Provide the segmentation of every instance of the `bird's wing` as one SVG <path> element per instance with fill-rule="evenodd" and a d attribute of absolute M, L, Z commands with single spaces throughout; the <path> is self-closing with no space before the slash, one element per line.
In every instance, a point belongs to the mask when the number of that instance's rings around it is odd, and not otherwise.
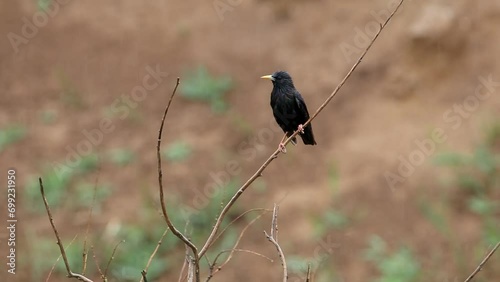
<path fill-rule="evenodd" d="M 297 108 L 297 112 L 300 117 L 304 119 L 304 122 L 308 120 L 309 119 L 309 115 L 307 107 L 304 100 L 298 91 L 294 94 Z"/>

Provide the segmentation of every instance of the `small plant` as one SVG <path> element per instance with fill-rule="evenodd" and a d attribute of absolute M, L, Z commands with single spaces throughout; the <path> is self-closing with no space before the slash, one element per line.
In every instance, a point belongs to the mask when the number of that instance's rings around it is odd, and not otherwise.
<path fill-rule="evenodd" d="M 72 170 L 65 170 L 59 173 L 48 168 L 42 175 L 44 186 L 47 187 L 45 194 L 47 200 L 51 206 L 56 207 L 62 204 L 62 200 L 64 197 L 74 174 Z M 42 212 L 45 208 L 43 202 L 40 197 L 40 191 L 38 179 L 33 177 L 27 182 L 25 193 L 28 204 L 26 205 L 32 212 Z"/>
<path fill-rule="evenodd" d="M 227 76 L 219 77 L 215 77 L 211 76 L 206 68 L 201 66 L 196 69 L 197 70 L 186 72 L 184 82 L 180 85 L 181 95 L 192 100 L 206 102 L 211 104 L 212 111 L 218 113 L 224 112 L 227 108 L 227 104 L 224 100 L 224 94 L 232 88 L 232 82 L 231 78 Z"/>
<path fill-rule="evenodd" d="M 321 237 L 328 233 L 329 230 L 336 229 L 341 229 L 345 227 L 349 222 L 348 218 L 343 214 L 341 212 L 330 209 L 325 212 L 322 217 L 318 218 L 313 221 L 315 233 L 317 237 Z"/>
<path fill-rule="evenodd" d="M 50 5 L 52 1 L 53 0 L 37 0 L 37 5 L 38 9 L 42 11 L 46 11 L 47 9 Z"/>
<path fill-rule="evenodd" d="M 56 121 L 57 117 L 57 113 L 55 111 L 51 111 L 47 110 L 40 113 L 40 120 L 41 120 L 43 124 L 48 125 L 52 124 Z"/>
<path fill-rule="evenodd" d="M 500 132 L 498 124 L 494 124 L 487 132 L 484 142 L 476 147 L 474 153 L 470 155 L 453 152 L 439 154 L 435 160 L 436 164 L 444 166 L 453 170 L 454 174 L 453 184 L 459 187 L 459 196 L 463 196 L 458 200 L 465 202 L 465 206 L 472 212 L 480 216 L 483 222 L 484 229 L 483 231 L 486 244 L 492 244 L 500 240 L 500 231 L 497 223 L 496 216 L 500 211 L 500 206 L 494 199 L 500 195 L 500 190 L 498 189 L 500 182 L 500 156 L 497 145 L 500 140 Z"/>
<path fill-rule="evenodd" d="M 26 134 L 26 128 L 20 125 L 12 125 L 3 129 L 0 129 L 0 152 L 4 151 L 7 146 L 12 144 L 24 138 Z"/>
<path fill-rule="evenodd" d="M 98 167 L 99 161 L 99 156 L 95 154 L 89 154 L 89 155 L 82 157 L 80 161 L 72 168 L 59 170 L 55 170 L 52 168 L 46 168 L 41 177 L 43 180 L 45 188 L 46 186 L 45 193 L 47 200 L 51 206 L 56 207 L 60 206 L 62 204 L 62 200 L 69 195 L 71 185 L 76 177 L 82 176 L 93 171 Z M 43 201 L 40 200 L 40 191 L 38 179 L 37 177 L 31 177 L 28 181 L 25 189 L 26 200 L 29 204 L 27 205 L 32 212 L 40 212 L 44 210 L 44 206 Z M 93 192 L 89 192 L 91 196 Z"/>
<path fill-rule="evenodd" d="M 66 274 L 66 269 L 62 259 L 57 260 L 60 255 L 58 248 L 54 248 L 54 241 L 52 237 L 45 237 L 30 233 L 27 235 L 31 242 L 34 242 L 30 249 L 30 253 L 25 255 L 25 257 L 30 259 L 31 273 L 31 277 L 30 281 L 44 281 L 48 274 L 48 270 L 55 266 L 52 275 L 53 278 L 56 273 Z M 82 259 L 82 245 L 75 240 L 70 246 L 70 240 L 63 240 L 64 245 L 69 264 L 75 269 L 81 269 L 83 264 Z M 93 263 L 87 263 L 87 273 L 94 273 L 95 268 Z"/>
<path fill-rule="evenodd" d="M 374 235 L 369 240 L 369 247 L 365 253 L 365 259 L 374 262 L 381 274 L 379 278 L 375 281 L 384 282 L 408 282 L 417 281 L 420 270 L 420 265 L 413 256 L 412 252 L 408 248 L 402 247 L 399 250 L 392 254 L 387 253 L 387 247 L 385 242 L 381 237 Z"/>
<path fill-rule="evenodd" d="M 135 158 L 134 152 L 128 149 L 114 149 L 108 152 L 108 157 L 111 162 L 116 165 L 121 166 L 125 166 L 131 163 Z"/>
<path fill-rule="evenodd" d="M 81 94 L 79 90 L 77 90 L 75 86 L 73 81 L 60 69 L 57 73 L 57 77 L 60 83 L 62 89 L 61 94 L 61 100 L 66 104 L 72 107 L 77 108 L 83 108 L 85 105 Z"/>
<path fill-rule="evenodd" d="M 191 155 L 192 151 L 191 146 L 187 143 L 183 141 L 178 141 L 169 145 L 163 152 L 164 157 L 169 161 L 172 162 L 181 162 L 187 159 Z"/>
<path fill-rule="evenodd" d="M 120 281 L 137 281 L 140 277 L 140 273 L 157 245 L 162 233 L 165 229 L 164 225 L 151 224 L 148 227 L 132 225 L 122 226 L 116 237 L 118 241 L 114 244 L 108 244 L 106 248 L 106 254 L 110 255 L 115 244 L 122 240 L 124 241 L 119 247 L 118 252 L 124 255 L 117 255 L 109 270 L 113 277 Z M 151 263 L 148 270 L 148 279 L 157 280 L 162 272 L 166 271 L 170 266 L 169 262 L 161 257 L 174 247 L 168 244 L 168 241 L 163 240 L 161 247 L 156 255 L 156 258 Z M 173 237 L 173 234 L 167 234 L 166 237 Z M 177 245 L 177 241 L 170 241 Z M 125 255 L 126 254 L 134 254 L 132 255 Z"/>
<path fill-rule="evenodd" d="M 112 193 L 111 187 L 108 185 L 102 184 L 95 186 L 97 184 L 85 182 L 81 182 L 76 185 L 75 194 L 71 199 L 74 199 L 75 203 L 75 207 L 85 208 L 91 206 L 94 202 L 93 210 L 97 213 L 101 212 L 102 204 Z M 95 203 L 94 200 L 94 192 L 95 194 Z"/>
<path fill-rule="evenodd" d="M 80 173 L 81 174 L 85 174 L 94 171 L 98 168 L 99 164 L 99 155 L 95 154 L 92 153 L 82 157 L 75 167 L 76 172 Z"/>

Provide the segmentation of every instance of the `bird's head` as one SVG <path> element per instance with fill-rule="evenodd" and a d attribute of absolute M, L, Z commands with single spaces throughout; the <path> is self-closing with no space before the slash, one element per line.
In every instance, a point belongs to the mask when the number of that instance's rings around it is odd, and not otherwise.
<path fill-rule="evenodd" d="M 271 75 L 267 75 L 260 77 L 262 78 L 271 80 L 274 86 L 289 86 L 293 87 L 293 82 L 291 76 L 285 71 L 277 71 Z"/>

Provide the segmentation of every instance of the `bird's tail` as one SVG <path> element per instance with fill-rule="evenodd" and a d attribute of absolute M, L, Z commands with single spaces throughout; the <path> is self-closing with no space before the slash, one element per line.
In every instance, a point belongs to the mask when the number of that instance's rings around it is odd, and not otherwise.
<path fill-rule="evenodd" d="M 310 124 L 305 127 L 304 129 L 304 133 L 300 135 L 305 145 L 315 145 L 317 144 L 314 138 L 312 127 L 312 125 Z"/>

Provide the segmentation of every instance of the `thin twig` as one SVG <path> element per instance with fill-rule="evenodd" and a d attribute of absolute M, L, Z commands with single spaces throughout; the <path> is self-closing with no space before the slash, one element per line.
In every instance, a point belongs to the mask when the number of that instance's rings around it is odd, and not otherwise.
<path fill-rule="evenodd" d="M 464 282 L 468 282 L 471 281 L 478 272 L 481 271 L 482 268 L 493 254 L 499 247 L 500 245 L 500 240 L 494 247 L 486 256 L 481 262 L 478 266 L 470 275 Z"/>
<path fill-rule="evenodd" d="M 92 221 L 93 208 L 95 204 L 97 191 L 97 184 L 99 179 L 101 167 L 99 166 L 96 179 L 94 184 L 93 197 L 91 206 L 89 207 L 89 211 L 84 240 L 82 255 L 83 264 L 82 267 L 82 274 L 85 274 L 87 265 L 88 254 L 87 243 L 88 236 L 90 225 L 91 219 Z"/>
<path fill-rule="evenodd" d="M 154 257 L 158 251 L 160 246 L 161 245 L 164 238 L 168 232 L 169 229 L 166 229 L 162 235 L 158 243 L 150 257 L 144 269 L 141 271 L 142 277 L 140 281 L 143 282 L 147 282 L 147 281 L 143 279 L 145 278 L 150 265 Z"/>
<path fill-rule="evenodd" d="M 54 271 L 55 267 L 61 258 L 63 256 L 60 254 L 56 260 L 48 274 L 48 275 L 45 281 L 48 282 L 50 278 L 53 271 Z M 66 248 L 67 249 L 71 246 L 74 241 L 78 236 L 78 234 L 76 234 Z"/>
<path fill-rule="evenodd" d="M 308 267 L 306 277 L 306 282 L 310 282 L 312 281 L 311 278 L 311 265 L 312 264 L 308 263 Z"/>
<path fill-rule="evenodd" d="M 220 214 L 208 238 L 198 255 L 201 258 L 207 251 L 215 237 L 225 216 L 230 209 L 247 188 L 257 179 L 271 162 L 278 157 L 281 151 L 278 147 L 270 156 L 252 176 L 243 184 L 226 205 Z M 384 23 L 380 25 L 380 28 L 370 43 L 365 49 L 356 62 L 331 94 L 303 126 L 304 127 L 311 123 L 326 106 L 337 94 L 342 87 L 356 69 L 380 34 L 398 10 L 405 0 L 401 0 L 399 4 Z M 284 145 L 288 144 L 299 132 L 297 129 L 284 143 Z"/>
<path fill-rule="evenodd" d="M 273 215 L 271 228 L 270 235 L 269 236 L 265 230 L 264 233 L 267 239 L 275 246 L 277 250 L 282 264 L 283 272 L 283 282 L 286 282 L 288 278 L 287 267 L 286 260 L 283 252 L 282 249 L 279 244 L 277 235 L 278 231 L 278 225 L 277 220 L 278 216 L 279 206 L 275 204 L 274 207 L 273 211 Z"/>
<path fill-rule="evenodd" d="M 223 250 L 220 252 L 219 253 L 214 260 L 214 264 L 216 262 L 220 255 L 224 254 L 225 253 L 230 252 L 231 254 L 235 252 L 243 252 L 253 254 L 261 257 L 266 259 L 271 262 L 273 262 L 274 261 L 270 258 L 260 253 L 251 250 L 243 249 L 239 249 L 233 248 L 231 249 Z M 220 271 L 224 264 L 216 268 L 216 272 L 210 273 L 205 282 L 208 282 L 213 276 L 213 275 L 219 271 Z M 225 264 L 227 262 L 226 260 Z"/>
<path fill-rule="evenodd" d="M 113 260 L 118 247 L 120 244 L 125 242 L 125 240 L 122 240 L 116 244 L 112 252 L 110 259 L 109 259 L 105 269 L 104 271 L 104 275 L 103 279 L 107 279 L 107 273 L 110 265 L 112 261 Z"/>
<path fill-rule="evenodd" d="M 271 231 L 271 237 L 278 241 L 278 230 L 277 219 L 279 210 L 279 206 L 275 204 L 274 204 L 272 221 L 271 225 L 272 227 L 270 233 Z"/>
<path fill-rule="evenodd" d="M 193 265 L 195 273 L 195 281 L 198 282 L 200 281 L 199 265 L 199 260 L 198 251 L 195 245 L 178 230 L 176 228 L 171 221 L 167 212 L 165 202 L 164 196 L 164 192 L 162 180 L 162 176 L 161 155 L 160 151 L 162 135 L 165 119 L 177 89 L 180 83 L 180 78 L 177 78 L 177 81 L 164 112 L 161 123 L 158 136 L 157 147 L 158 174 L 159 188 L 161 206 L 164 218 L 169 228 L 175 236 L 179 238 L 186 245 L 190 248 L 194 256 L 193 261 Z"/>
<path fill-rule="evenodd" d="M 144 270 L 142 270 L 141 273 L 142 276 L 141 281 L 148 282 L 146 275 L 146 271 Z"/>
<path fill-rule="evenodd" d="M 180 282 L 187 277 L 188 273 L 187 272 L 184 276 L 184 272 L 187 266 L 188 266 L 189 258 L 189 249 L 187 245 L 185 245 L 185 249 L 186 249 L 185 253 L 184 262 L 180 272 L 178 282 Z"/>
<path fill-rule="evenodd" d="M 102 279 L 103 276 L 104 277 L 103 271 L 101 269 L 95 253 L 94 247 L 92 244 L 90 247 L 90 251 L 92 252 L 92 256 L 97 269 Z"/>
<path fill-rule="evenodd" d="M 187 280 L 188 282 L 192 282 L 193 280 L 193 276 L 194 278 L 193 273 L 193 261 L 190 259 L 188 259 L 188 265 Z"/>
<path fill-rule="evenodd" d="M 65 251 L 58 232 L 53 221 L 53 218 L 46 198 L 43 185 L 42 179 L 40 176 L 39 180 L 39 184 L 41 193 L 44 203 L 49 219 L 50 223 L 55 234 L 60 251 L 64 261 L 67 272 L 67 276 L 70 278 L 75 278 L 81 281 L 88 282 L 93 282 L 90 279 L 80 274 L 74 273 L 71 271 Z"/>
<path fill-rule="evenodd" d="M 257 252 L 250 250 L 245 249 L 231 248 L 233 249 L 229 249 L 223 250 L 219 253 L 214 261 L 218 259 L 216 258 L 224 253 L 231 252 L 243 252 L 253 254 L 261 257 L 266 259 L 271 262 L 273 262 L 273 259 L 269 258 L 269 257 Z"/>
<path fill-rule="evenodd" d="M 232 249 L 221 251 L 215 258 L 213 262 L 209 265 L 209 269 L 210 271 L 206 281 L 207 282 L 213 277 L 213 275 L 222 270 L 222 269 L 231 259 L 235 251 L 241 250 L 242 249 L 237 249 L 237 247 L 247 229 L 260 218 L 269 211 L 265 209 L 261 209 L 264 210 L 264 211 L 252 220 L 243 228 Z M 216 264 L 218 259 L 222 254 L 228 252 L 230 252 L 229 256 L 226 259 L 221 265 L 214 270 Z M 240 217 L 249 212 L 253 210 L 249 210 L 241 215 Z M 255 254 L 259 254 L 257 253 L 255 252 Z M 252 209 L 255 210 L 257 209 Z M 250 252 L 252 251 L 247 251 Z"/>
<path fill-rule="evenodd" d="M 270 209 L 260 208 L 255 208 L 246 211 L 241 214 L 233 220 L 225 227 L 222 230 L 213 241 L 212 244 L 213 245 L 224 233 L 229 227 L 241 218 L 247 214 L 254 211 L 264 211 L 264 213 L 270 212 L 271 211 Z"/>

